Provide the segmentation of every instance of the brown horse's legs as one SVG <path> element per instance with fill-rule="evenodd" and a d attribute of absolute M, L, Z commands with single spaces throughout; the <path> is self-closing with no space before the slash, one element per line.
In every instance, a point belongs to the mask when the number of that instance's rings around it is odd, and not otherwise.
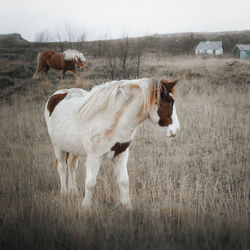
<path fill-rule="evenodd" d="M 64 79 L 65 75 L 65 70 L 62 70 L 62 79 Z"/>
<path fill-rule="evenodd" d="M 33 77 L 36 79 L 39 79 L 40 73 L 44 68 L 46 66 L 44 65 L 39 64 L 37 67 L 37 69 Z"/>
<path fill-rule="evenodd" d="M 76 69 L 73 69 L 72 71 L 75 77 L 75 78 L 79 78 L 78 73 L 77 75 Z"/>
<path fill-rule="evenodd" d="M 44 71 L 44 78 L 46 82 L 48 81 L 48 77 L 47 74 L 48 76 L 49 66 L 46 65 L 46 67 Z"/>

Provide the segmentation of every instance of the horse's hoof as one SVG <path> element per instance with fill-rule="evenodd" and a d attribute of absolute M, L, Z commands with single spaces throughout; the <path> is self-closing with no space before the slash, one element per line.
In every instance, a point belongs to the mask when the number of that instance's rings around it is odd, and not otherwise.
<path fill-rule="evenodd" d="M 79 193 L 77 188 L 71 188 L 73 189 L 69 189 L 69 193 L 73 196 L 77 196 L 78 194 Z"/>
<path fill-rule="evenodd" d="M 81 204 L 81 207 L 85 209 L 90 209 L 91 205 L 91 203 L 84 200 L 83 200 Z"/>
<path fill-rule="evenodd" d="M 68 193 L 67 189 L 65 188 L 61 188 L 60 192 L 61 196 L 66 196 Z"/>
<path fill-rule="evenodd" d="M 131 203 L 132 202 L 127 202 L 129 203 L 123 203 L 123 205 L 125 208 L 126 209 L 130 211 L 134 210 L 133 209 L 133 207 Z"/>

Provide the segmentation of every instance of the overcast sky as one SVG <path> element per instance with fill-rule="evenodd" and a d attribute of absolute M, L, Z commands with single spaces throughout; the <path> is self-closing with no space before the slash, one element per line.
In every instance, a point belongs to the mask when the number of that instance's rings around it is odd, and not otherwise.
<path fill-rule="evenodd" d="M 54 34 L 65 31 L 66 27 L 70 27 L 74 33 L 86 32 L 88 40 L 129 36 L 139 36 L 144 35 L 187 32 L 202 32 L 231 31 L 250 30 L 250 0 L 238 0 L 236 1 L 228 0 L 141 0 L 68 0 L 0 0 L 0 34 L 13 33 L 19 33 L 26 39 L 30 41 L 34 41 L 36 34 L 40 33 L 46 30 Z"/>

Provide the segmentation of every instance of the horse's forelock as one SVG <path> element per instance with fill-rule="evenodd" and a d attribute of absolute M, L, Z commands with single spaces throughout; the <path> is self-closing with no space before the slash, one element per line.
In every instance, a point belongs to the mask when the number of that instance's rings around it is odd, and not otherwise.
<path fill-rule="evenodd" d="M 82 62 L 86 62 L 86 60 L 82 53 L 80 53 L 81 55 L 79 57 Z"/>
<path fill-rule="evenodd" d="M 146 111 L 150 110 L 153 104 L 155 104 L 159 105 L 160 101 L 161 101 L 161 97 L 162 85 L 159 80 L 152 78 L 149 87 L 147 103 L 145 108 L 145 112 Z"/>

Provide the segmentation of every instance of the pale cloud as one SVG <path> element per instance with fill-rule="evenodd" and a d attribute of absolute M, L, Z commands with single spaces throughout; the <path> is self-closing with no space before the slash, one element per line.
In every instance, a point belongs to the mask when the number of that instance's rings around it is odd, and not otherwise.
<path fill-rule="evenodd" d="M 97 39 L 105 36 L 116 37 L 127 35 L 132 36 L 137 36 L 149 34 L 160 33 L 217 31 L 239 30 L 250 29 L 250 17 L 249 13 L 250 5 L 250 0 L 244 0 L 233 1 L 223 0 L 212 0 L 208 1 L 198 0 L 177 0 L 173 1 L 165 0 L 128 0 L 124 1 L 112 0 L 99 1 L 99 0 L 39 0 L 0 0 L 0 33 L 8 33 L 17 32 L 22 34 L 27 40 L 33 40 L 36 33 L 48 30 L 55 33 L 62 29 L 69 24 L 77 30 L 85 30 L 88 34 L 88 39 Z"/>

